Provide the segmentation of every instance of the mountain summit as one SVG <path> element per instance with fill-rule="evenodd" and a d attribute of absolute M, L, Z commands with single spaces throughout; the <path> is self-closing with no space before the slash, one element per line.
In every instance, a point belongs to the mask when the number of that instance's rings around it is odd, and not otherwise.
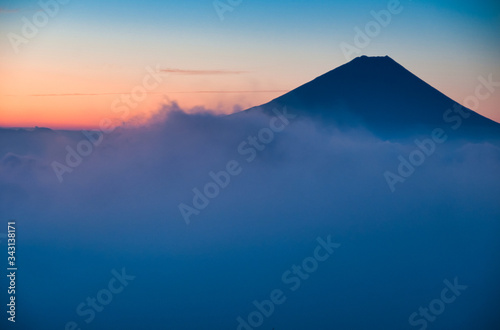
<path fill-rule="evenodd" d="M 256 108 L 266 113 L 272 114 L 272 109 L 286 106 L 289 110 L 304 116 L 318 119 L 325 123 L 332 123 L 340 127 L 364 127 L 376 134 L 382 136 L 406 135 L 410 133 L 423 132 L 427 129 L 455 125 L 461 112 L 466 115 L 459 131 L 463 134 L 482 134 L 491 133 L 497 136 L 500 131 L 500 124 L 461 106 L 413 74 L 388 56 L 376 57 L 361 56 L 261 106 L 248 110 L 256 112 Z"/>

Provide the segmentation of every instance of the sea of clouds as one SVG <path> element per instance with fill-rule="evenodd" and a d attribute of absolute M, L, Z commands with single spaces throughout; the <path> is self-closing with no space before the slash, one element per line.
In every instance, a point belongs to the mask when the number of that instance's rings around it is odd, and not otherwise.
<path fill-rule="evenodd" d="M 414 139 L 429 140 L 431 131 L 406 138 L 382 139 L 361 128 L 341 129 L 308 120 L 281 108 L 273 117 L 256 111 L 221 117 L 201 108 L 190 115 L 174 104 L 166 106 L 145 125 L 120 127 L 96 140 L 80 132 L 39 130 L 0 132 L 0 233 L 7 231 L 7 221 L 15 218 L 17 226 L 16 247 L 18 262 L 18 327 L 25 329 L 65 329 L 72 321 L 82 329 L 249 329 L 238 320 L 260 329 L 425 329 L 424 324 L 441 329 L 489 329 L 500 324 L 496 310 L 500 302 L 499 267 L 500 247 L 500 144 L 496 141 L 470 141 L 454 132 L 446 132 L 448 139 L 436 147 L 392 192 L 384 174 L 389 171 L 399 176 L 400 155 L 406 160 L 417 147 Z M 92 318 L 78 314 L 77 307 L 109 284 L 113 270 L 123 270 L 135 278 Z M 313 255 L 319 239 L 329 238 L 340 246 L 306 276 L 291 275 L 288 280 L 299 278 L 299 289 L 282 278 L 284 273 Z M 410 315 L 440 296 L 444 280 L 455 280 L 468 287 L 456 300 L 430 319 L 419 315 L 410 322 Z M 254 302 L 269 300 L 272 290 L 279 290 L 287 298 L 280 304 L 274 304 L 272 313 L 261 312 L 261 323 Z M 92 151 L 75 166 L 67 165 L 68 147 L 74 151 L 82 140 L 92 143 Z M 209 182 L 214 196 L 198 199 L 203 208 L 194 206 L 195 188 L 202 193 Z M 58 178 L 54 161 L 71 169 Z M 196 210 L 186 219 L 180 204 Z M 252 147 L 249 137 L 263 138 L 258 147 Z M 234 174 L 226 175 L 230 161 Z M 6 240 L 0 246 L 6 250 Z"/>

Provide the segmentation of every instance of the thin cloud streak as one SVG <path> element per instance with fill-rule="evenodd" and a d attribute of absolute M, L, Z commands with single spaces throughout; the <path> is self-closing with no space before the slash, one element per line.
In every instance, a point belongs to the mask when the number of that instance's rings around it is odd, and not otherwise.
<path fill-rule="evenodd" d="M 248 71 L 242 71 L 220 70 L 189 70 L 179 69 L 167 68 L 159 71 L 161 72 L 174 74 L 181 75 L 235 75 L 248 73 Z"/>
<path fill-rule="evenodd" d="M 217 93 L 221 94 L 228 93 L 268 93 L 283 92 L 281 93 L 289 92 L 289 90 L 256 90 L 252 91 L 187 91 L 169 92 L 175 94 L 183 93 L 187 94 L 192 93 L 200 94 L 209 93 Z"/>
<path fill-rule="evenodd" d="M 157 95 L 180 94 L 233 94 L 256 93 L 285 93 L 290 91 L 288 90 L 263 90 L 229 91 L 202 91 L 176 91 L 161 93 L 163 92 L 150 92 L 146 94 L 151 95 Z M 53 97 L 82 96 L 92 96 L 115 95 L 119 95 L 128 94 L 131 92 L 116 92 L 112 93 L 74 93 L 52 94 L 39 94 L 17 95 L 2 95 L 8 97 Z"/>

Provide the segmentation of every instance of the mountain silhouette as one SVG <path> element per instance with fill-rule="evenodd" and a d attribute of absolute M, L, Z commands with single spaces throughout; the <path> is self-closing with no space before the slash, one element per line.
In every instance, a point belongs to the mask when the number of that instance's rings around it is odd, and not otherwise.
<path fill-rule="evenodd" d="M 290 111 L 306 117 L 315 118 L 326 124 L 333 124 L 339 127 L 363 127 L 382 137 L 396 137 L 422 133 L 435 128 L 443 128 L 456 125 L 458 113 L 454 111 L 454 106 L 460 108 L 468 117 L 463 119 L 457 132 L 462 136 L 475 137 L 500 136 L 500 124 L 460 105 L 413 74 L 388 56 L 380 57 L 361 56 L 263 105 L 245 111 L 260 111 L 272 115 L 272 109 L 286 107 Z"/>

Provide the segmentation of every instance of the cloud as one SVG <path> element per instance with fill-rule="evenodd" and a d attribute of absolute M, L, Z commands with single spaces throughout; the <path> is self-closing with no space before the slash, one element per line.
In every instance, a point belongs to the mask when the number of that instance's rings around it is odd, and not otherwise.
<path fill-rule="evenodd" d="M 129 92 L 120 92 L 98 93 L 60 93 L 38 94 L 31 94 L 25 96 L 34 97 L 46 97 L 73 96 L 92 96 L 113 95 L 123 95 L 130 94 L 130 90 Z M 146 92 L 146 94 L 151 95 L 162 95 L 166 93 L 154 92 Z M 5 95 L 8 96 L 15 96 L 17 97 L 22 95 Z"/>
<path fill-rule="evenodd" d="M 168 69 L 163 69 L 159 71 L 161 72 L 173 74 L 180 75 L 236 75 L 248 73 L 248 71 L 244 71 L 224 70 L 187 70 L 183 69 L 167 68 Z"/>
<path fill-rule="evenodd" d="M 199 90 L 197 91 L 179 91 L 157 92 L 145 92 L 149 95 L 157 95 L 180 94 L 241 94 L 264 93 L 285 93 L 290 90 Z M 121 95 L 128 94 L 131 92 L 111 92 L 107 93 L 57 93 L 39 94 L 17 95 L 8 94 L 3 96 L 14 97 L 65 97 L 92 96 L 115 95 Z"/>
<path fill-rule="evenodd" d="M 119 303 L 99 314 L 98 324 L 103 328 L 140 324 L 143 328 L 228 329 L 237 327 L 236 318 L 256 309 L 251 302 L 268 300 L 271 289 L 282 289 L 291 302 L 278 306 L 272 320 L 283 329 L 370 328 L 398 329 L 407 327 L 410 313 L 436 295 L 436 288 L 446 278 L 459 277 L 476 292 L 446 310 L 449 328 L 474 328 L 474 324 L 483 320 L 478 328 L 486 328 L 495 311 L 477 310 L 477 304 L 497 306 L 500 247 L 498 240 L 500 208 L 499 144 L 447 140 L 392 194 L 383 177 L 384 170 L 398 167 L 398 155 L 406 155 L 416 148 L 413 139 L 395 141 L 379 139 L 361 128 L 347 132 L 323 126 L 299 116 L 270 140 L 268 127 L 279 124 L 273 117 L 254 111 L 226 117 L 214 115 L 207 109 L 191 114 L 175 105 L 163 108 L 147 125 L 117 129 L 102 140 L 60 184 L 50 165 L 54 160 L 65 164 L 69 148 L 88 152 L 80 142 L 86 137 L 80 133 L 70 136 L 63 132 L 46 132 L 37 154 L 27 147 L 32 144 L 18 135 L 0 136 L 0 194 L 0 219 L 18 219 L 26 289 L 18 294 L 19 300 L 35 302 L 24 308 L 33 316 L 20 321 L 47 325 L 48 330 L 73 319 L 84 322 L 74 311 L 83 298 L 94 295 L 113 268 L 125 267 L 135 276 L 134 289 L 124 292 Z M 281 274 L 314 251 L 316 238 L 329 236 L 343 246 L 313 274 L 302 277 L 303 288 L 294 293 L 282 285 Z M 179 203 L 193 204 L 194 189 L 204 192 L 207 185 L 213 189 L 214 175 L 222 179 L 230 160 L 238 161 L 242 172 L 223 181 L 224 188 L 186 225 L 178 209 Z M 239 145 L 258 135 L 267 142 L 253 148 L 257 157 L 247 162 L 250 153 L 239 153 Z M 145 295 L 150 302 L 137 318 L 131 317 L 122 325 L 124 314 L 135 309 Z M 55 309 L 59 312 L 52 318 L 43 317 Z M 31 139 L 38 141 L 42 132 L 35 132 Z M 391 313 L 381 315 L 380 305 Z"/>
<path fill-rule="evenodd" d="M 235 94 L 256 93 L 285 93 L 289 91 L 290 90 L 240 90 L 236 91 L 178 91 L 168 92 L 172 94 L 181 93 L 185 93 L 204 94 L 226 94 L 224 93 L 231 94 Z"/>

